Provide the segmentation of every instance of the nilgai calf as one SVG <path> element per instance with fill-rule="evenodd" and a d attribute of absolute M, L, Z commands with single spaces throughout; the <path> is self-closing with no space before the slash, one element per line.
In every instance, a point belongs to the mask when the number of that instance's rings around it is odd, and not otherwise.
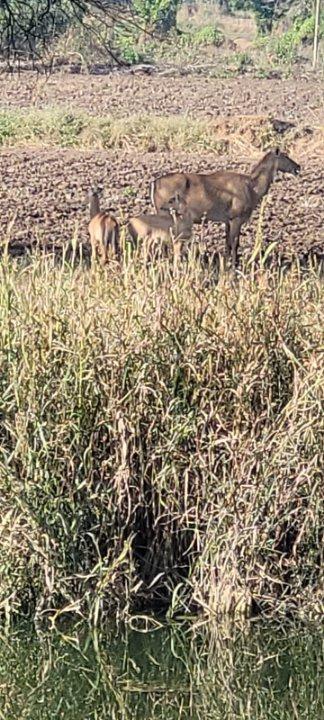
<path fill-rule="evenodd" d="M 151 196 L 156 212 L 160 212 L 161 208 L 177 193 L 185 201 L 194 223 L 199 223 L 205 218 L 212 221 L 225 223 L 226 231 L 226 239 L 225 254 L 228 258 L 231 254 L 233 267 L 237 262 L 237 253 L 241 228 L 244 223 L 248 220 L 261 199 L 268 191 L 278 171 L 284 172 L 296 175 L 300 172 L 300 165 L 292 160 L 287 154 L 276 149 L 267 153 L 253 169 L 250 175 L 229 171 L 220 171 L 210 174 L 188 173 L 171 173 L 156 179 L 151 185 Z"/>
<path fill-rule="evenodd" d="M 108 212 L 100 212 L 99 192 L 98 188 L 94 187 L 89 190 L 90 217 L 89 230 L 92 253 L 92 260 L 98 258 L 101 265 L 107 264 L 110 251 L 118 260 L 120 256 L 119 227 L 117 220 Z"/>
<path fill-rule="evenodd" d="M 134 241 L 143 240 L 145 243 L 145 248 L 147 256 L 151 254 L 155 241 L 161 242 L 160 249 L 170 246 L 170 240 L 173 244 L 175 256 L 180 254 L 181 241 L 190 238 L 192 234 L 193 220 L 190 212 L 185 201 L 177 193 L 167 202 L 159 207 L 159 214 L 141 214 L 130 219 L 128 223 L 128 230 L 131 236 Z"/>

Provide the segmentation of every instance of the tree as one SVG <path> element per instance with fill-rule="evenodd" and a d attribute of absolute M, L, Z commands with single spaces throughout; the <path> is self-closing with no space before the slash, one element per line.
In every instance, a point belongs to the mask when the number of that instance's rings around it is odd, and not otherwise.
<path fill-rule="evenodd" d="M 164 34 L 177 29 L 177 14 L 181 0 L 168 0 L 163 10 L 160 14 L 157 25 L 157 29 Z"/>
<path fill-rule="evenodd" d="M 151 32 L 156 29 L 162 32 L 166 32 L 176 27 L 176 21 L 177 11 L 181 0 L 0 0 L 0 53 L 10 59 L 25 56 L 33 59 L 39 56 L 41 52 L 71 24 L 76 22 L 83 23 L 85 16 L 94 15 L 108 26 L 123 20 L 129 26 Z M 115 59 L 117 59 L 111 48 L 106 48 Z M 132 18 L 129 17 L 132 10 Z"/>
<path fill-rule="evenodd" d="M 156 30 L 164 34 L 172 30 L 176 30 L 177 22 L 177 13 L 181 0 L 131 0 L 131 6 L 137 18 L 143 23 L 145 31 L 152 32 Z"/>
<path fill-rule="evenodd" d="M 273 25 L 290 11 L 294 8 L 298 14 L 306 16 L 307 14 L 311 14 L 313 10 L 313 0 L 249 0 L 250 6 L 254 12 L 259 30 L 263 34 L 269 33 L 273 30 Z"/>
<path fill-rule="evenodd" d="M 76 22 L 82 23 L 86 14 L 100 16 L 103 23 L 113 22 L 122 17 L 125 9 L 125 2 L 118 0 L 0 0 L 0 53 L 9 59 L 13 57 L 26 56 L 33 58 L 38 57 L 41 50 L 45 48 L 67 28 L 71 23 Z"/>

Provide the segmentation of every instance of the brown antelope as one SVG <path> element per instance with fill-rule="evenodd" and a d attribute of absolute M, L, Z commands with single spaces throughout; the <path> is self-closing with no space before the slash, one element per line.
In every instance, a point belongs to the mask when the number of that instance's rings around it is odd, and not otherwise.
<path fill-rule="evenodd" d="M 120 258 L 119 228 L 117 220 L 108 212 L 100 212 L 99 192 L 97 188 L 91 188 L 89 191 L 90 217 L 89 230 L 92 253 L 92 259 L 98 258 L 102 266 L 108 262 L 109 250 L 113 251 L 117 258 Z"/>
<path fill-rule="evenodd" d="M 164 246 L 168 247 L 171 239 L 173 242 L 175 255 L 179 255 L 180 251 L 181 240 L 191 239 L 193 222 L 185 201 L 176 193 L 169 201 L 160 207 L 158 214 L 141 214 L 130 219 L 128 225 L 128 230 L 134 242 L 141 240 L 146 241 L 146 253 L 149 255 L 156 240 L 161 241 Z"/>
<path fill-rule="evenodd" d="M 212 221 L 225 223 L 226 231 L 226 243 L 225 252 L 227 259 L 231 253 L 233 267 L 236 263 L 241 226 L 248 220 L 261 199 L 268 191 L 278 170 L 296 175 L 300 172 L 300 166 L 278 148 L 267 153 L 253 169 L 250 175 L 242 174 L 231 171 L 220 171 L 210 174 L 186 173 L 171 173 L 156 179 L 151 185 L 151 196 L 156 212 L 177 193 L 186 201 L 193 223 L 200 223 L 205 218 Z"/>

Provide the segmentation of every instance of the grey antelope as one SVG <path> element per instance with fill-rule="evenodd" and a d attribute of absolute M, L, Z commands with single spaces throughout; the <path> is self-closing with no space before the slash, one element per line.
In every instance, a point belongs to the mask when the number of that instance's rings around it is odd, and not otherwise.
<path fill-rule="evenodd" d="M 210 174 L 188 173 L 171 173 L 156 179 L 151 185 L 151 197 L 157 213 L 162 207 L 177 192 L 185 200 L 194 223 L 199 223 L 205 218 L 212 221 L 225 223 L 226 231 L 226 239 L 225 254 L 227 259 L 231 253 L 233 267 L 236 263 L 241 227 L 249 218 L 260 201 L 267 193 L 278 171 L 284 172 L 296 175 L 300 172 L 300 165 L 295 162 L 286 154 L 281 152 L 278 148 L 267 153 L 252 170 L 250 175 L 242 174 L 231 171 L 218 171 Z"/>
<path fill-rule="evenodd" d="M 168 247 L 171 239 L 173 243 L 175 256 L 180 254 L 181 240 L 188 239 L 191 237 L 193 223 L 191 213 L 187 207 L 187 203 L 176 193 L 170 200 L 160 207 L 158 214 L 141 214 L 130 219 L 128 223 L 128 231 L 134 241 L 141 240 L 146 241 L 146 252 L 148 256 L 151 252 L 154 244 L 156 240 L 161 241 L 162 245 Z"/>
<path fill-rule="evenodd" d="M 117 220 L 108 212 L 100 212 L 99 192 L 98 188 L 94 187 L 89 190 L 90 218 L 90 222 L 88 226 L 93 259 L 98 258 L 101 264 L 104 265 L 108 262 L 109 253 L 110 249 L 118 259 L 120 255 L 119 232 L 119 228 Z"/>

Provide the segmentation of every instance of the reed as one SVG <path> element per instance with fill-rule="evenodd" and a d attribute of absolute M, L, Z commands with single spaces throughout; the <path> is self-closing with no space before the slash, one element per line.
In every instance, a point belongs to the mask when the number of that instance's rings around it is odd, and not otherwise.
<path fill-rule="evenodd" d="M 15 264 L 4 255 L 0 267 L 0 534 L 1 540 L 0 605 L 8 620 L 24 611 L 37 618 L 76 614 L 97 625 L 106 613 L 142 612 L 153 607 L 168 609 L 168 613 L 202 611 L 208 615 L 294 612 L 312 616 L 321 612 L 323 596 L 321 570 L 323 511 L 321 480 L 323 448 L 323 288 L 318 274 L 312 268 L 302 274 L 298 267 L 285 274 L 260 268 L 258 274 L 245 267 L 237 283 L 223 273 L 216 284 L 193 258 L 175 273 L 166 261 L 145 267 L 140 259 L 89 270 L 55 265 L 50 259 L 35 256 L 27 266 Z"/>

